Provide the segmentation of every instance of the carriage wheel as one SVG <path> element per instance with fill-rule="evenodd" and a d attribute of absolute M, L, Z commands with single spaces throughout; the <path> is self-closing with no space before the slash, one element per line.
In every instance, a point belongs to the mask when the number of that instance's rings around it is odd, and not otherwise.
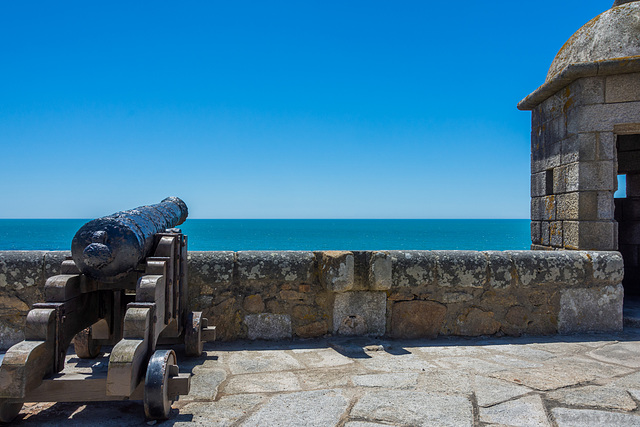
<path fill-rule="evenodd" d="M 168 396 L 168 389 L 169 377 L 177 375 L 176 357 L 173 350 L 156 350 L 149 362 L 146 373 L 144 391 L 144 408 L 146 417 L 150 419 L 163 420 L 168 418 L 171 410 L 171 403 L 175 400 L 175 396 Z"/>
<path fill-rule="evenodd" d="M 97 343 L 97 341 L 92 339 L 91 334 L 91 327 L 88 327 L 76 334 L 73 340 L 75 351 L 78 357 L 82 359 L 92 359 L 98 356 L 101 348 L 101 345 Z"/>
<path fill-rule="evenodd" d="M 20 411 L 24 403 L 18 402 L 12 402 L 5 399 L 0 399 L 0 423 L 10 423 L 16 418 Z"/>
<path fill-rule="evenodd" d="M 202 312 L 191 312 L 188 317 L 187 323 L 185 326 L 185 352 L 187 356 L 199 357 L 202 353 L 203 349 L 202 334 Z"/>

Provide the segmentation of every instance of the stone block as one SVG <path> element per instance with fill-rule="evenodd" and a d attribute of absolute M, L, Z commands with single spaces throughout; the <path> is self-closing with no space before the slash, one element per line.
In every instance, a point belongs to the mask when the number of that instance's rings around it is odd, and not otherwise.
<path fill-rule="evenodd" d="M 434 251 L 437 257 L 437 279 L 438 285 L 442 287 L 477 288 L 483 287 L 487 280 L 487 270 L 488 262 L 486 257 L 483 253 L 475 251 Z"/>
<path fill-rule="evenodd" d="M 574 135 L 562 141 L 562 158 L 561 160 L 562 164 L 567 164 L 582 161 L 592 161 L 596 160 L 596 133 L 579 133 L 581 134 Z"/>
<path fill-rule="evenodd" d="M 556 219 L 556 199 L 554 195 L 548 196 L 531 198 L 531 216 L 532 220 L 544 220 L 548 221 Z"/>
<path fill-rule="evenodd" d="M 597 135 L 597 160 L 615 160 L 616 156 L 616 135 L 612 132 L 598 132 Z"/>
<path fill-rule="evenodd" d="M 541 231 L 542 245 L 547 246 L 551 245 L 550 244 L 550 222 L 548 221 L 542 221 L 541 224 Z"/>
<path fill-rule="evenodd" d="M 264 312 L 265 308 L 264 302 L 262 298 L 258 293 L 254 295 L 249 295 L 244 298 L 243 303 L 243 308 L 246 312 L 254 314 Z"/>
<path fill-rule="evenodd" d="M 550 285 L 566 287 L 573 287 L 584 284 L 587 279 L 587 272 L 590 271 L 591 261 L 585 252 L 569 251 L 506 251 L 513 261 L 515 266 L 517 281 L 517 286 L 527 288 Z"/>
<path fill-rule="evenodd" d="M 49 251 L 44 253 L 44 276 L 45 282 L 48 277 L 60 274 L 61 270 L 62 262 L 72 255 L 70 251 Z"/>
<path fill-rule="evenodd" d="M 556 197 L 556 218 L 559 220 L 578 220 L 580 212 L 580 204 L 581 194 L 577 192 L 558 194 Z"/>
<path fill-rule="evenodd" d="M 354 266 L 354 257 L 353 253 L 346 251 L 325 251 L 320 253 L 319 252 L 320 273 L 321 282 L 326 290 L 334 292 L 344 292 L 353 289 L 355 281 Z"/>
<path fill-rule="evenodd" d="M 44 262 L 46 251 L 0 251 L 0 289 L 3 292 L 10 292 L 21 291 L 26 288 L 41 289 L 44 285 Z"/>
<path fill-rule="evenodd" d="M 546 179 L 547 173 L 545 171 L 538 173 L 533 173 L 531 176 L 531 197 L 541 197 L 547 195 L 546 190 Z"/>
<path fill-rule="evenodd" d="M 368 282 L 370 290 L 387 290 L 391 289 L 392 281 L 392 256 L 387 252 L 379 251 L 371 252 L 369 263 L 369 273 Z"/>
<path fill-rule="evenodd" d="M 581 162 L 579 165 L 579 191 L 613 191 L 616 185 L 615 180 L 615 165 L 613 161 L 600 161 L 596 162 Z"/>
<path fill-rule="evenodd" d="M 616 251 L 600 251 L 596 252 L 586 252 L 592 261 L 593 281 L 601 286 L 606 285 L 616 285 L 622 282 L 624 273 L 623 270 L 624 265 L 622 257 L 620 253 Z"/>
<path fill-rule="evenodd" d="M 581 222 L 566 221 L 564 224 L 564 246 L 569 249 L 592 250 L 599 250 L 603 251 L 616 250 L 618 242 L 618 224 L 612 221 L 579 221 Z"/>
<path fill-rule="evenodd" d="M 355 292 L 345 292 L 339 293 L 335 296 L 333 312 L 333 333 L 341 335 L 364 335 L 381 336 L 385 334 L 386 324 L 386 292 L 375 292 L 357 291 Z"/>
<path fill-rule="evenodd" d="M 487 257 L 489 269 L 489 275 L 488 284 L 490 288 L 497 289 L 503 289 L 515 286 L 516 282 L 515 277 L 515 267 L 508 253 L 500 251 L 484 251 L 485 256 Z"/>
<path fill-rule="evenodd" d="M 609 132 L 613 131 L 614 125 L 622 123 L 635 123 L 640 122 L 640 102 L 624 102 L 626 103 L 598 104 L 580 106 L 572 109 L 567 114 L 567 129 L 569 133 L 588 132 Z"/>
<path fill-rule="evenodd" d="M 431 337 L 437 336 L 443 324 L 447 310 L 446 306 L 432 301 L 407 301 L 394 303 L 392 307 L 391 330 L 391 334 L 392 338 L 409 339 Z"/>
<path fill-rule="evenodd" d="M 577 105 L 600 104 L 605 102 L 605 79 L 602 77 L 585 77 L 575 80 L 569 87 L 569 89 L 572 105 Z"/>
<path fill-rule="evenodd" d="M 613 191 L 601 191 L 597 193 L 597 220 L 613 220 L 615 211 L 614 202 Z"/>
<path fill-rule="evenodd" d="M 455 325 L 454 334 L 458 335 L 467 336 L 494 335 L 500 329 L 501 325 L 494 317 L 494 313 L 490 311 L 484 311 L 477 308 L 472 308 L 467 310 L 464 314 L 460 315 L 457 320 Z"/>
<path fill-rule="evenodd" d="M 531 221 L 530 228 L 531 226 L 531 240 L 533 244 L 542 244 L 541 225 L 541 221 Z"/>
<path fill-rule="evenodd" d="M 563 246 L 563 230 L 561 221 L 554 221 L 549 223 L 549 244 L 554 247 L 558 247 L 559 248 Z"/>
<path fill-rule="evenodd" d="M 291 319 L 288 314 L 280 314 L 263 313 L 259 314 L 250 314 L 245 316 L 244 322 L 248 329 L 248 338 L 252 340 L 260 339 L 269 340 L 287 339 L 292 337 Z"/>
<path fill-rule="evenodd" d="M 420 251 L 415 250 L 411 251 L 389 251 L 392 258 L 392 285 L 394 288 L 398 287 L 402 288 L 407 287 L 423 287 L 431 285 L 435 283 L 436 277 L 437 255 L 430 251 Z"/>
<path fill-rule="evenodd" d="M 275 283 L 277 284 L 288 283 L 308 283 L 312 281 L 313 277 L 315 262 L 315 256 L 313 252 L 305 251 L 242 251 L 237 253 L 238 273 L 240 281 L 252 286 Z"/>
<path fill-rule="evenodd" d="M 623 289 L 622 284 L 597 288 L 587 288 L 565 289 L 561 291 L 560 308 L 558 319 L 558 333 L 589 332 L 607 332 L 622 331 L 623 323 Z"/>
<path fill-rule="evenodd" d="M 555 195 L 562 193 L 579 191 L 579 163 L 572 163 L 554 169 L 553 174 L 553 191 Z"/>
<path fill-rule="evenodd" d="M 606 95 L 605 102 L 609 103 L 640 101 L 640 73 L 633 73 L 631 74 L 625 74 L 611 75 L 606 77 Z"/>
<path fill-rule="evenodd" d="M 200 295 L 212 295 L 216 287 L 226 287 L 231 285 L 233 278 L 233 274 L 235 258 L 235 253 L 230 251 L 189 251 L 188 256 L 189 277 L 188 275 L 189 284 L 190 298 L 194 298 Z"/>

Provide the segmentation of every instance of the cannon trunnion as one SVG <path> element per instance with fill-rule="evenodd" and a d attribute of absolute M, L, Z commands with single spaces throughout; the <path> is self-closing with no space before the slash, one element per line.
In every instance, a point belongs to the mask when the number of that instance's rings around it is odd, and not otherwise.
<path fill-rule="evenodd" d="M 186 219 L 187 207 L 179 198 L 171 197 L 158 204 L 121 212 L 89 222 L 77 232 L 72 244 L 72 257 L 62 263 L 61 274 L 47 279 L 44 290 L 45 302 L 36 304 L 27 315 L 24 340 L 8 350 L 0 367 L 0 422 L 10 422 L 17 416 L 24 402 L 41 402 L 127 400 L 143 400 L 146 417 L 153 419 L 167 419 L 171 403 L 177 396 L 189 393 L 190 374 L 179 373 L 176 356 L 173 350 L 155 350 L 158 344 L 184 344 L 187 356 L 199 356 L 202 351 L 202 342 L 215 340 L 215 327 L 209 327 L 201 312 L 189 312 L 187 298 L 187 236 L 174 227 Z M 67 349 L 72 342 L 79 358 L 96 358 L 102 345 L 112 345 L 107 376 L 61 374 Z"/>

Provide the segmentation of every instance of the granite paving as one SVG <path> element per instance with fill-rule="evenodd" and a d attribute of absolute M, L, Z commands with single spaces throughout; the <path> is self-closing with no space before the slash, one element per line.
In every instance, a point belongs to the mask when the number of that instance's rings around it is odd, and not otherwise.
<path fill-rule="evenodd" d="M 555 336 L 448 338 L 401 340 L 355 337 L 326 337 L 322 339 L 290 341 L 242 341 L 206 344 L 204 354 L 198 358 L 187 358 L 180 347 L 176 348 L 181 372 L 192 372 L 191 393 L 174 402 L 170 419 L 163 422 L 146 421 L 141 402 L 67 403 L 26 403 L 15 425 L 91 425 L 116 426 L 151 425 L 256 426 L 337 426 L 353 427 L 394 426 L 617 426 L 640 426 L 640 328 L 630 324 L 620 333 Z M 69 352 L 65 372 L 105 372 L 109 348 L 96 360 L 81 360 Z"/>

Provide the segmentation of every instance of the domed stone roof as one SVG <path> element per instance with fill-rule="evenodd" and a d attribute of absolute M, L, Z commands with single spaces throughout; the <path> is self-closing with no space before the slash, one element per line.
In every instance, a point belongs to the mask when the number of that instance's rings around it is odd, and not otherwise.
<path fill-rule="evenodd" d="M 617 1 L 612 8 L 606 11 L 590 21 L 578 30 L 564 45 L 560 50 L 552 63 L 545 80 L 548 82 L 558 75 L 569 65 L 579 63 L 587 63 L 638 56 L 640 56 L 640 1 L 633 1 L 629 2 Z"/>

